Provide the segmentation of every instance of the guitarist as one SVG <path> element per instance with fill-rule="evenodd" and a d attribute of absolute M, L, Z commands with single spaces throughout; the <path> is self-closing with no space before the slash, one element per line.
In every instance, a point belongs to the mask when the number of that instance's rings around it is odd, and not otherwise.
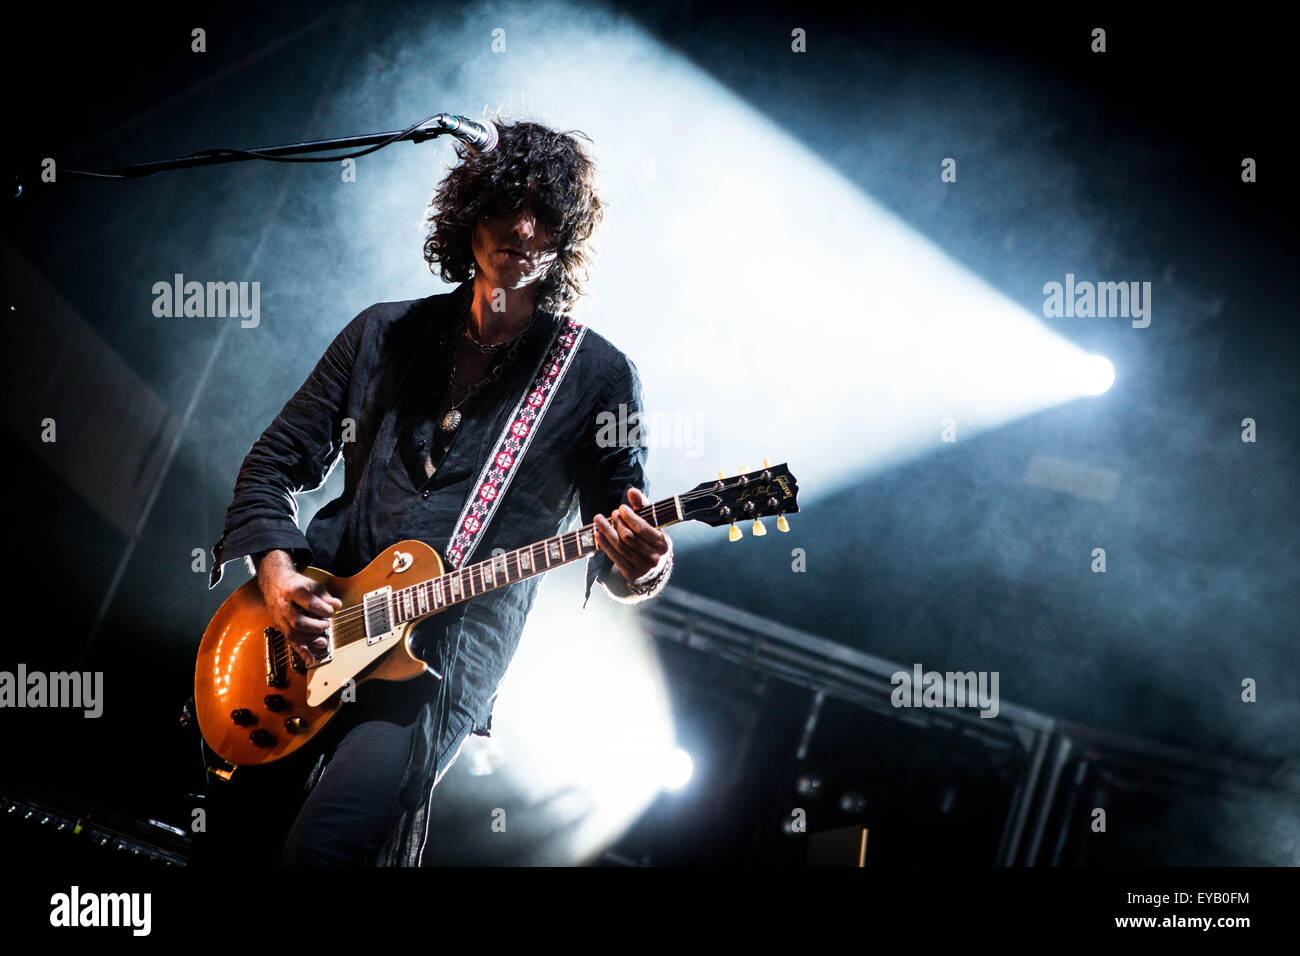
<path fill-rule="evenodd" d="M 309 377 L 251 448 L 239 472 L 209 582 L 215 587 L 228 560 L 247 558 L 276 626 L 306 654 L 321 654 L 328 620 L 341 603 L 301 570 L 310 565 L 351 577 L 397 540 L 421 539 L 443 553 L 501 433 L 569 311 L 582 294 L 592 236 L 602 218 L 594 164 L 574 137 L 531 122 L 499 123 L 497 148 L 473 153 L 464 147 L 430 203 L 424 252 L 428 266 L 457 288 L 425 299 L 372 305 L 340 331 Z M 195 862 L 273 862 L 320 865 L 418 865 L 424 850 L 431 793 L 471 732 L 487 736 L 498 686 L 512 658 L 541 578 L 535 576 L 456 605 L 416 626 L 412 647 L 436 672 L 405 682 L 363 683 L 313 745 L 268 766 L 240 768 L 231 785 L 213 785 L 207 831 L 196 846 Z M 646 448 L 638 439 L 643 397 L 636 367 L 626 355 L 593 330 L 586 329 L 493 516 L 475 542 L 477 560 L 560 533 L 577 507 L 584 523 L 594 521 L 599 552 L 588 561 L 586 597 L 596 582 L 616 601 L 635 604 L 660 592 L 672 569 L 671 540 L 633 512 L 647 503 Z M 300 531 L 294 495 L 318 488 L 341 457 L 344 491 Z"/>

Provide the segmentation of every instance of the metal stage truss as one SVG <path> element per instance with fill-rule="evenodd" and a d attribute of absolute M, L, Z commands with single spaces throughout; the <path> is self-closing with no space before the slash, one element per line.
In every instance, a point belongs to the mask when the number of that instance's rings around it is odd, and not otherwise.
<path fill-rule="evenodd" d="M 827 697 L 848 702 L 887 719 L 938 731 L 956 732 L 976 739 L 992 750 L 1012 750 L 1025 761 L 1004 821 L 995 866 L 1058 865 L 1067 845 L 1067 823 L 1074 818 L 1080 796 L 1089 781 L 1104 780 L 1111 786 L 1194 790 L 1200 794 L 1274 793 L 1300 801 L 1300 771 L 1283 763 L 1271 765 L 1192 751 L 1071 722 L 1002 700 L 996 717 L 981 717 L 974 708 L 898 708 L 891 703 L 892 675 L 911 668 L 678 588 L 669 588 L 659 597 L 640 606 L 638 615 L 657 640 L 670 641 L 810 691 L 808 733 L 813 733 Z"/>

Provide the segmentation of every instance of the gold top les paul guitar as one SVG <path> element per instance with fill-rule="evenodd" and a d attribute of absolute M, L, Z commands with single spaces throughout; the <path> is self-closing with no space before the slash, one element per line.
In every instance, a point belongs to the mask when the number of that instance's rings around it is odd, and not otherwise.
<path fill-rule="evenodd" d="M 356 576 L 343 578 L 313 567 L 302 573 L 324 583 L 343 604 L 330 621 L 325 652 L 309 660 L 272 623 L 255 579 L 231 593 L 208 625 L 197 653 L 194 703 L 201 732 L 211 750 L 235 766 L 266 764 L 293 753 L 314 737 L 337 712 L 345 686 L 371 679 L 410 680 L 427 670 L 411 649 L 408 638 L 416 622 L 474 597 L 595 553 L 594 525 L 589 525 L 447 573 L 439 555 L 423 542 L 407 540 L 387 548 Z M 734 522 L 753 519 L 755 534 L 764 533 L 759 518 L 776 515 L 779 531 L 789 530 L 783 515 L 797 512 L 797 483 L 784 464 L 696 485 L 692 490 L 637 509 L 637 514 L 658 528 L 693 519 L 714 526 L 730 524 L 732 541 L 741 535 Z"/>

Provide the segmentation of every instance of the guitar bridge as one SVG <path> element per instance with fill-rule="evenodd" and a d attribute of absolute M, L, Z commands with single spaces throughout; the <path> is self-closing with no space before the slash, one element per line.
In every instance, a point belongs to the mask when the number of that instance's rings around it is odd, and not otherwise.
<path fill-rule="evenodd" d="M 288 682 L 287 676 L 289 668 L 293 662 L 288 646 L 288 642 L 284 635 L 272 626 L 264 629 L 266 660 L 266 682 L 269 687 L 283 688 Z"/>

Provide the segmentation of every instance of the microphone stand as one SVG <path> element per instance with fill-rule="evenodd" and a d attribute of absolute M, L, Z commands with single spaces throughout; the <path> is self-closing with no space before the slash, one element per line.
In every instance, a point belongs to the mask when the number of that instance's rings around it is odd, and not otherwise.
<path fill-rule="evenodd" d="M 394 142 L 407 141 L 418 144 L 443 135 L 457 132 L 460 124 L 450 125 L 458 118 L 445 114 L 440 114 L 404 131 L 394 131 L 241 150 L 223 148 L 206 150 L 182 157 L 101 167 L 90 170 L 59 169 L 58 176 L 82 180 L 122 180 L 137 179 L 168 170 L 218 165 L 259 159 L 275 161 L 310 153 L 344 149 L 363 149 L 367 153 Z M 363 155 L 355 154 L 296 160 L 300 162 L 332 162 Z M 22 191 L 20 182 L 16 194 Z"/>

